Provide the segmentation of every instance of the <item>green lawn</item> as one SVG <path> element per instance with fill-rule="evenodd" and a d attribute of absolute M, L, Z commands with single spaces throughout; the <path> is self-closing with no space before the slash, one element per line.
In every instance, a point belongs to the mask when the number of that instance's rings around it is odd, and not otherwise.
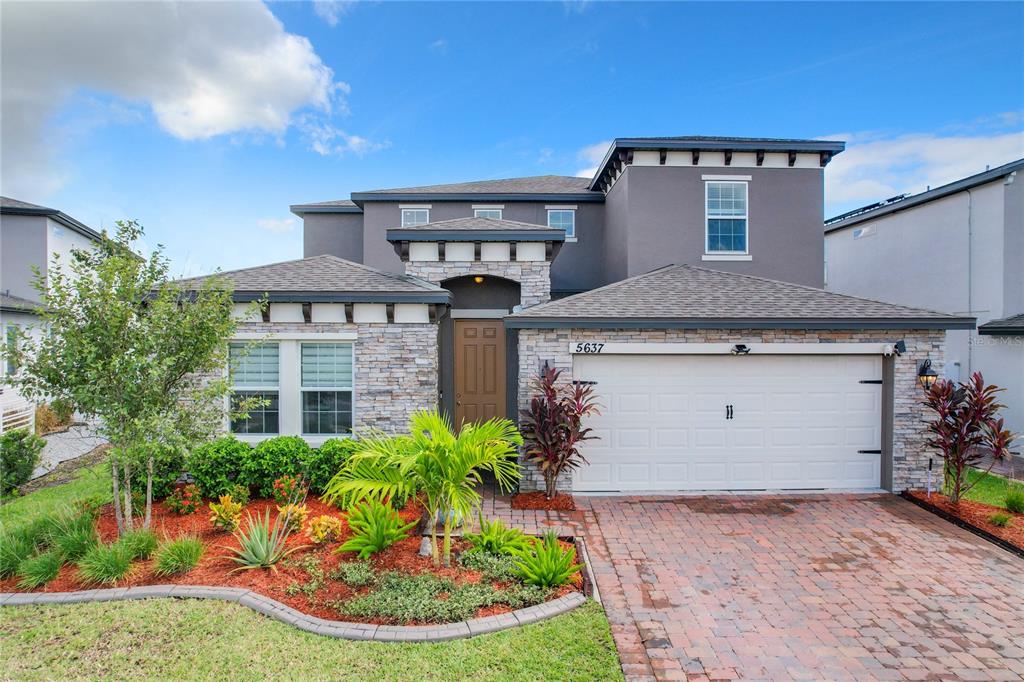
<path fill-rule="evenodd" d="M 109 470 L 105 463 L 100 463 L 90 467 L 84 468 L 77 471 L 74 479 L 67 483 L 42 489 L 24 496 L 6 499 L 0 507 L 0 530 L 11 524 L 17 524 L 35 516 L 55 511 L 70 505 L 76 500 L 96 495 L 104 496 L 108 501 L 111 497 L 111 480 Z"/>
<path fill-rule="evenodd" d="M 622 680 L 622 676 L 606 618 L 600 606 L 591 602 L 570 613 L 545 622 L 480 637 L 437 644 L 390 644 L 337 640 L 309 634 L 265 618 L 241 606 L 225 602 L 157 599 L 146 601 L 58 606 L 0 607 L 0 666 L 6 679 L 227 679 L 468 680 Z"/>
<path fill-rule="evenodd" d="M 1024 488 L 1024 485 L 1013 482 L 1006 478 L 972 468 L 968 475 L 970 482 L 978 481 L 966 494 L 965 498 L 971 500 L 1005 508 L 1007 490 L 1011 487 Z"/>

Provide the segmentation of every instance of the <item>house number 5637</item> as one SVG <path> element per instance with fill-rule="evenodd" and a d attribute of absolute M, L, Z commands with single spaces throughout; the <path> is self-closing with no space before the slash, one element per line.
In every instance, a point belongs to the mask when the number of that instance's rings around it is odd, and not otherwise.
<path fill-rule="evenodd" d="M 576 343 L 575 350 L 576 353 L 601 353 L 605 345 L 606 344 L 600 342 L 588 343 L 578 342 L 580 343 Z"/>

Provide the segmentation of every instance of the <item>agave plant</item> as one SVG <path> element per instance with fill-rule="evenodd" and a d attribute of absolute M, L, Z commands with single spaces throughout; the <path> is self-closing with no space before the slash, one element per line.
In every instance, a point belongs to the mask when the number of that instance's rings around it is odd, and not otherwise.
<path fill-rule="evenodd" d="M 262 518 L 247 513 L 247 522 L 245 530 L 237 530 L 234 535 L 239 544 L 238 548 L 228 547 L 235 555 L 227 557 L 240 565 L 229 573 L 256 568 L 270 568 L 276 572 L 276 564 L 294 552 L 305 548 L 305 546 L 298 546 L 286 549 L 286 544 L 291 532 L 289 528 L 289 519 L 287 514 L 279 514 L 271 525 L 269 507 Z"/>
<path fill-rule="evenodd" d="M 323 497 L 325 502 L 336 503 L 347 508 L 364 499 L 381 501 L 407 497 L 417 491 L 421 492 L 431 526 L 431 543 L 434 565 L 441 564 L 436 519 L 444 519 L 444 565 L 451 565 L 451 531 L 456 518 L 469 518 L 480 507 L 481 497 L 475 488 L 482 480 L 482 472 L 490 472 L 501 489 L 511 490 L 519 478 L 519 466 L 516 460 L 517 446 L 522 445 L 522 438 L 510 420 L 494 419 L 481 423 L 464 425 L 458 433 L 454 433 L 449 420 L 434 410 L 416 412 L 410 419 L 410 435 L 391 437 L 377 431 L 360 440 L 360 447 L 328 485 Z"/>

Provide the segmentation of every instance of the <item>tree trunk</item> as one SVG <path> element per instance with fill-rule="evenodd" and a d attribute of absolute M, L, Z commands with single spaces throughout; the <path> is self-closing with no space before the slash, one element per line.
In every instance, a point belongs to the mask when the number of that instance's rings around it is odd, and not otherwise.
<path fill-rule="evenodd" d="M 549 470 L 544 472 L 546 498 L 549 500 L 553 499 L 557 493 L 557 486 L 558 474 Z"/>
<path fill-rule="evenodd" d="M 432 558 L 434 566 L 440 566 L 440 559 L 438 542 L 437 537 L 437 523 L 438 509 L 435 508 L 430 511 L 431 516 L 430 520 L 431 528 L 431 536 Z"/>
<path fill-rule="evenodd" d="M 131 495 L 131 467 L 130 463 L 126 457 L 122 464 L 121 470 L 123 478 L 123 487 L 125 526 L 126 530 L 130 532 L 134 529 L 134 513 Z"/>
<path fill-rule="evenodd" d="M 145 514 L 143 528 L 148 530 L 150 528 L 152 511 L 152 489 L 154 462 L 154 458 L 151 453 L 147 460 L 146 504 Z"/>
<path fill-rule="evenodd" d="M 450 567 L 451 563 L 451 526 L 453 522 L 453 515 L 451 510 L 447 510 L 445 517 L 444 528 L 444 548 L 443 552 L 444 564 L 445 567 Z"/>
<path fill-rule="evenodd" d="M 121 504 L 119 485 L 119 470 L 116 457 L 112 450 L 111 459 L 111 471 L 112 481 L 113 503 L 118 533 L 120 535 L 124 534 L 125 530 L 123 515 Z"/>

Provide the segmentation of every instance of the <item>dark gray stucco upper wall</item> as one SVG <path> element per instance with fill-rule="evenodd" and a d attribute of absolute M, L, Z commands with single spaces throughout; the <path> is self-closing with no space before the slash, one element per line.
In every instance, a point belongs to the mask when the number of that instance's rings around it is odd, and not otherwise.
<path fill-rule="evenodd" d="M 1008 316 L 1024 312 L 1024 270 L 1021 266 L 1021 259 L 1024 252 L 1024 177 L 1018 175 L 1011 184 L 1004 184 L 1004 264 L 1003 268 L 1004 286 L 1003 316 Z"/>
<path fill-rule="evenodd" d="M 39 294 L 31 284 L 36 278 L 32 268 L 34 266 L 45 272 L 48 266 L 47 239 L 47 218 L 43 216 L 8 215 L 0 216 L 0 291 L 10 291 L 11 295 L 31 300 L 39 300 Z"/>
<path fill-rule="evenodd" d="M 727 271 L 748 274 L 817 287 L 823 287 L 823 173 L 821 169 L 640 166 L 629 166 L 616 185 L 626 179 L 627 224 L 626 228 L 628 276 L 637 275 L 668 264 L 691 264 Z M 704 181 L 702 175 L 750 175 L 748 204 L 750 261 L 702 261 L 705 250 L 705 226 Z M 606 216 L 610 234 L 620 231 L 622 226 L 610 224 L 619 217 Z"/>
<path fill-rule="evenodd" d="M 565 243 L 553 263 L 551 275 L 553 289 L 584 290 L 604 284 L 603 258 L 604 230 L 603 205 L 599 203 L 490 201 L 483 198 L 477 201 L 364 202 L 363 245 L 366 264 L 400 274 L 404 269 L 392 246 L 386 239 L 386 229 L 401 226 L 401 205 L 430 205 L 430 222 L 473 216 L 473 205 L 503 205 L 502 218 L 541 225 L 547 225 L 547 205 L 575 205 L 577 241 Z"/>
<path fill-rule="evenodd" d="M 629 231 L 630 227 L 629 214 L 629 191 L 630 173 L 628 172 L 621 176 L 608 192 L 605 203 L 605 233 L 604 260 L 607 283 L 618 281 L 629 277 Z"/>
<path fill-rule="evenodd" d="M 303 216 L 303 254 L 306 258 L 321 255 L 332 255 L 357 262 L 361 262 L 363 258 L 363 215 L 356 213 L 308 213 Z"/>

